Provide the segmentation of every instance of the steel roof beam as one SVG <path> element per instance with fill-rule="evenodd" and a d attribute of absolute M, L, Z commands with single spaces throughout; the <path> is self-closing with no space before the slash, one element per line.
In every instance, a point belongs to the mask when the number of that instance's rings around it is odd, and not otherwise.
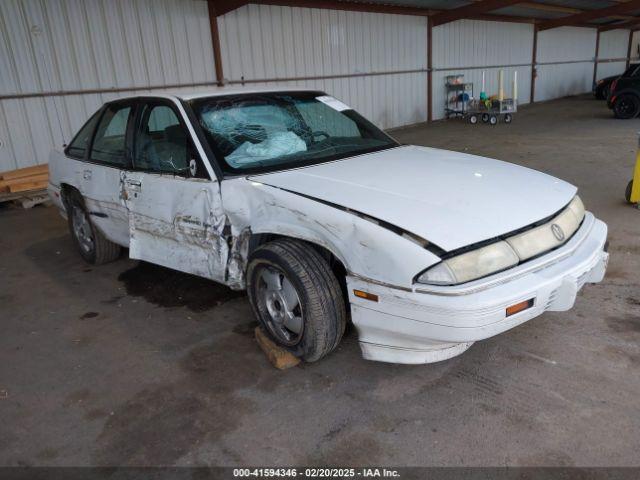
<path fill-rule="evenodd" d="M 448 10 L 442 11 L 433 16 L 433 26 L 439 26 L 454 21 L 484 14 L 491 11 L 513 5 L 521 2 L 521 0 L 484 0 L 484 1 L 472 3 L 472 4 Z"/>
<path fill-rule="evenodd" d="M 632 11 L 640 9 L 640 0 L 632 0 L 627 2 L 604 8 L 584 11 L 581 13 L 567 16 L 547 21 L 540 23 L 540 31 L 558 27 L 584 24 L 589 21 L 613 16 L 615 15 L 628 13 Z"/>

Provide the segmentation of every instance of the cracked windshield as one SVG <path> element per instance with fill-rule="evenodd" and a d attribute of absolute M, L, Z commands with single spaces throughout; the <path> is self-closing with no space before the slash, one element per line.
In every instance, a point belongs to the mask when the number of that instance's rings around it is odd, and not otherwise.
<path fill-rule="evenodd" d="M 318 92 L 306 92 L 288 93 L 248 94 L 200 99 L 193 104 L 200 124 L 217 158 L 224 160 L 223 168 L 230 172 L 268 171 L 323 162 L 397 146 L 396 142 L 349 107 L 336 99 Z"/>

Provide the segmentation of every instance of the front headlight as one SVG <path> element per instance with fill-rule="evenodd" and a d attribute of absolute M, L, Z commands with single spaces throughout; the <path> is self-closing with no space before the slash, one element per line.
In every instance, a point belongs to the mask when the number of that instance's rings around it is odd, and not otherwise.
<path fill-rule="evenodd" d="M 521 233 L 489 245 L 447 259 L 426 270 L 417 278 L 417 282 L 435 285 L 451 285 L 458 284 L 481 278 L 517 265 L 522 262 L 564 244 L 578 229 L 585 215 L 585 208 L 580 198 L 576 195 L 567 207 L 550 221 Z"/>
<path fill-rule="evenodd" d="M 417 282 L 440 285 L 449 285 L 467 282 L 514 266 L 519 263 L 519 258 L 510 246 L 504 240 L 489 245 L 445 260 L 427 270 L 418 277 Z"/>

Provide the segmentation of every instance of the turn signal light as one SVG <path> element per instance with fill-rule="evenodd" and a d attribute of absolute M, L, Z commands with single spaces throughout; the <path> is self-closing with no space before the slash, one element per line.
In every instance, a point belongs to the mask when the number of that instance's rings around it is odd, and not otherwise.
<path fill-rule="evenodd" d="M 356 290 L 354 289 L 353 291 L 355 296 L 361 298 L 366 299 L 372 301 L 378 302 L 378 297 L 377 295 L 366 292 L 360 290 Z"/>
<path fill-rule="evenodd" d="M 531 299 L 524 301 L 513 305 L 506 308 L 506 315 L 507 317 L 523 311 L 532 307 L 534 303 L 534 299 Z"/>

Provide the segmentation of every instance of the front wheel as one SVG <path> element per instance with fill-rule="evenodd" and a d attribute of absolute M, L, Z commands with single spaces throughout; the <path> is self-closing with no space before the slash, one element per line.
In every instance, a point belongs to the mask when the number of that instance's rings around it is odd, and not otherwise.
<path fill-rule="evenodd" d="M 259 246 L 252 254 L 247 269 L 247 291 L 254 313 L 269 336 L 279 345 L 308 362 L 314 362 L 328 354 L 337 346 L 343 335 L 346 324 L 346 309 L 339 282 L 328 263 L 312 246 L 296 240 L 282 239 Z"/>
<path fill-rule="evenodd" d="M 630 94 L 623 94 L 617 98 L 613 107 L 614 114 L 616 118 L 621 119 L 628 119 L 635 118 L 640 112 L 640 100 L 637 96 Z"/>

